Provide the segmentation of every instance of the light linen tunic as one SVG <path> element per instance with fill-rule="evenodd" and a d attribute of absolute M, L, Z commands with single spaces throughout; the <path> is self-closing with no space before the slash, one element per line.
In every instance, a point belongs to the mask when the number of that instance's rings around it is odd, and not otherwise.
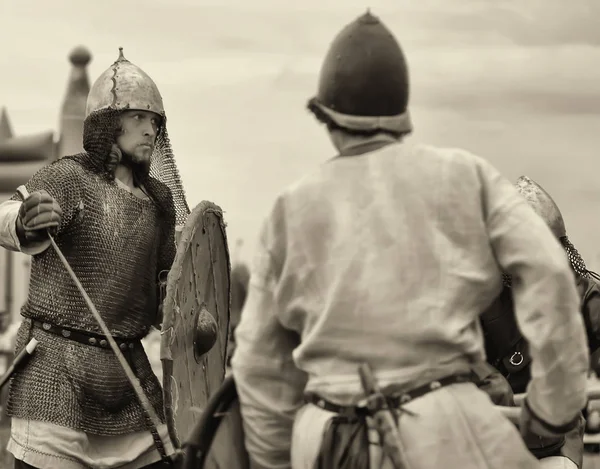
<path fill-rule="evenodd" d="M 568 422 L 584 407 L 589 357 L 574 279 L 565 253 L 544 222 L 501 174 L 485 160 L 465 151 L 394 142 L 369 153 L 332 159 L 280 194 L 263 226 L 253 263 L 248 297 L 236 334 L 237 349 L 231 362 L 243 413 L 247 448 L 256 465 L 267 468 L 311 467 L 329 416 L 303 404 L 303 393 L 310 390 L 335 403 L 352 404 L 364 397 L 357 370 L 362 362 L 370 363 L 382 387 L 393 382 L 410 389 L 440 377 L 469 370 L 472 364 L 486 359 L 478 317 L 501 291 L 503 270 L 518 279 L 513 288 L 519 325 L 530 345 L 533 375 L 528 390 L 532 409 L 547 422 L 557 425 Z M 493 407 L 489 398 L 470 383 L 437 390 L 408 404 L 420 410 L 419 418 L 401 417 L 400 434 L 408 448 L 409 468 L 468 468 L 540 467 L 527 451 L 516 429 Z"/>

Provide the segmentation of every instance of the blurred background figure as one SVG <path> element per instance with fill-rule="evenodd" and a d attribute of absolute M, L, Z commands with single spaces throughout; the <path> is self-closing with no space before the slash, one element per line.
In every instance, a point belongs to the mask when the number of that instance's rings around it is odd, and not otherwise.
<path fill-rule="evenodd" d="M 228 346 L 227 361 L 228 367 L 235 348 L 235 340 L 234 333 L 235 329 L 239 323 L 247 295 L 250 276 L 250 272 L 248 266 L 245 262 L 240 261 L 240 252 L 243 245 L 243 240 L 238 239 L 236 243 L 232 264 L 231 279 L 231 298 L 230 321 L 230 329 Z"/>

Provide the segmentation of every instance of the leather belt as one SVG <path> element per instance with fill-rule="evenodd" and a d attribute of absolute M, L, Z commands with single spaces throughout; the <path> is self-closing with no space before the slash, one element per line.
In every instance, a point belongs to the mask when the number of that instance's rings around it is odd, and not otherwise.
<path fill-rule="evenodd" d="M 420 397 L 428 393 L 449 385 L 468 382 L 473 382 L 473 376 L 470 374 L 461 374 L 459 375 L 451 375 L 418 387 L 412 390 L 399 394 L 392 394 L 386 397 L 388 406 L 397 409 L 411 401 Z M 348 417 L 362 417 L 370 414 L 370 411 L 364 406 L 342 406 L 325 400 L 315 393 L 309 392 L 305 394 L 305 401 L 323 409 L 324 410 Z"/>
<path fill-rule="evenodd" d="M 105 336 L 98 334 L 73 329 L 61 326 L 54 325 L 50 323 L 37 320 L 32 320 L 33 327 L 38 328 L 55 335 L 86 345 L 94 346 L 102 348 L 111 348 Z M 141 339 L 131 338 L 122 338 L 114 337 L 115 341 L 121 350 L 124 351 L 128 349 L 132 350 L 139 344 Z"/>

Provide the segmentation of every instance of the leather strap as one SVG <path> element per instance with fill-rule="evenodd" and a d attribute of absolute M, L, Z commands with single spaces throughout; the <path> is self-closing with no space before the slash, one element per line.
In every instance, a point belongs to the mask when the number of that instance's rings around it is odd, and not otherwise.
<path fill-rule="evenodd" d="M 32 320 L 32 324 L 34 328 L 41 329 L 49 333 L 86 345 L 94 346 L 102 348 L 110 348 L 106 337 L 100 334 L 83 331 L 61 326 L 54 325 L 50 323 L 37 320 Z M 137 346 L 141 346 L 141 338 L 120 338 L 114 337 L 115 342 L 117 343 L 120 349 L 124 351 L 128 349 L 132 350 Z"/>
<path fill-rule="evenodd" d="M 174 464 L 173 460 L 167 455 L 161 438 L 158 432 L 158 430 L 154 425 L 152 421 L 145 411 L 145 414 L 148 425 L 150 428 L 150 432 L 152 436 L 154 444 L 161 457 L 161 460 L 166 464 L 170 466 Z"/>
<path fill-rule="evenodd" d="M 448 376 L 431 382 L 404 393 L 386 396 L 388 404 L 391 408 L 399 408 L 403 405 L 428 393 L 449 385 L 468 382 L 473 382 L 473 376 L 469 374 L 465 375 L 461 375 Z M 323 409 L 324 410 L 348 417 L 362 417 L 371 413 L 365 406 L 342 406 L 323 399 L 317 393 L 305 393 L 305 401 Z"/>

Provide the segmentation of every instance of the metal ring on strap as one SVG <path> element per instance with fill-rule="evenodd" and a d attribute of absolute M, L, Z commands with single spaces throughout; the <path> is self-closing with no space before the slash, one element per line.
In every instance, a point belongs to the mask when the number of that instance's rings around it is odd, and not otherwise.
<path fill-rule="evenodd" d="M 520 352 L 516 351 L 512 355 L 509 360 L 509 363 L 514 366 L 518 366 L 522 364 L 524 360 L 523 356 Z"/>

